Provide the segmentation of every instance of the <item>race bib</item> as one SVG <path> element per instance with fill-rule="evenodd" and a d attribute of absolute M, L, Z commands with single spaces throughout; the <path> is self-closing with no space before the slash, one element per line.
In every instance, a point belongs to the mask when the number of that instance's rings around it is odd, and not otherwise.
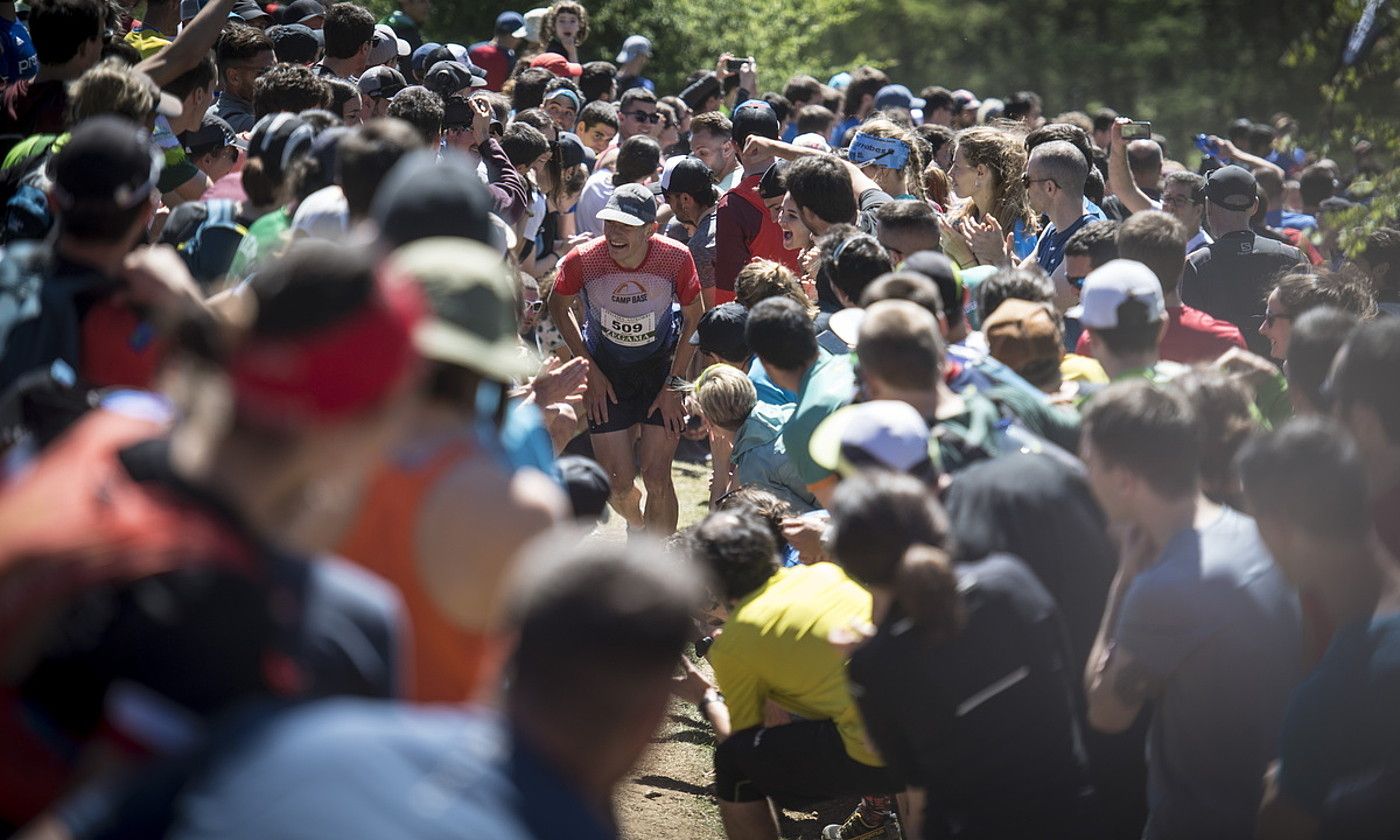
<path fill-rule="evenodd" d="M 603 334 L 612 342 L 626 346 L 638 346 L 652 343 L 656 337 L 656 318 L 654 313 L 649 312 L 637 317 L 623 316 L 604 309 L 602 312 L 601 323 Z"/>

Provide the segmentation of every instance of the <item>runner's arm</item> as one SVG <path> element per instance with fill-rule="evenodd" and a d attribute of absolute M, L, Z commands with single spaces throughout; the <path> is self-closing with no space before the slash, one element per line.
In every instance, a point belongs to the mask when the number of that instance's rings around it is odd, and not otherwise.
<path fill-rule="evenodd" d="M 855 165 L 834 155 L 814 149 L 798 146 L 778 140 L 753 135 L 748 138 L 745 144 L 745 150 L 749 152 L 756 149 L 766 149 L 775 156 L 789 160 L 794 160 L 802 157 L 823 156 L 833 157 L 843 163 L 851 177 L 853 193 L 857 203 L 863 193 L 871 189 L 879 189 L 879 185 Z"/>
<path fill-rule="evenodd" d="M 670 375 L 684 378 L 689 369 L 696 347 L 689 342 L 697 327 L 700 319 L 704 312 L 704 304 L 703 299 L 700 295 L 696 295 L 691 302 L 682 306 L 682 325 L 675 356 L 671 368 Z"/>
<path fill-rule="evenodd" d="M 591 364 L 593 360 L 583 339 L 580 328 L 574 316 L 573 305 L 576 295 L 563 294 L 556 286 L 549 299 L 548 307 L 551 318 L 568 348 L 575 357 L 588 360 Z"/>

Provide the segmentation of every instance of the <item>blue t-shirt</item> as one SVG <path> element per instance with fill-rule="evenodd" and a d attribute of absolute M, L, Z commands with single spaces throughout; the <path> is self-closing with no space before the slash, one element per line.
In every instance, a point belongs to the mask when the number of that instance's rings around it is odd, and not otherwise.
<path fill-rule="evenodd" d="M 26 25 L 22 22 L 0 18 L 0 77 L 6 82 L 12 83 L 17 81 L 33 79 L 38 73 L 39 63 L 31 37 Z"/>
<path fill-rule="evenodd" d="M 758 402 L 776 406 L 797 402 L 797 394 L 782 388 L 774 383 L 759 359 L 755 357 L 751 362 L 747 376 L 755 387 Z M 825 355 L 825 351 L 819 349 L 819 353 Z"/>
<path fill-rule="evenodd" d="M 1329 794 L 1338 783 L 1382 770 L 1400 771 L 1400 675 L 1400 614 L 1393 614 L 1354 623 L 1339 630 L 1320 664 L 1293 694 L 1283 724 L 1279 755 L 1279 786 L 1288 801 L 1314 816 L 1321 817 Z"/>
<path fill-rule="evenodd" d="M 1062 262 L 1064 255 L 1064 248 L 1069 238 L 1092 219 L 1089 215 L 1083 215 L 1071 225 L 1062 233 L 1058 231 L 1053 222 L 1049 223 L 1039 236 L 1041 240 L 1036 254 L 1038 263 L 1047 275 L 1052 275 Z"/>
<path fill-rule="evenodd" d="M 1136 576 L 1125 593 L 1116 631 L 1117 646 L 1134 660 L 1148 684 L 1154 687 L 1148 748 L 1150 817 L 1143 837 L 1248 837 L 1252 834 L 1265 771 L 1278 752 L 1278 738 L 1289 696 L 1301 677 L 1302 647 L 1296 596 L 1275 566 L 1251 518 L 1224 507 L 1216 518 L 1202 527 L 1183 529 L 1169 540 L 1156 564 Z"/>

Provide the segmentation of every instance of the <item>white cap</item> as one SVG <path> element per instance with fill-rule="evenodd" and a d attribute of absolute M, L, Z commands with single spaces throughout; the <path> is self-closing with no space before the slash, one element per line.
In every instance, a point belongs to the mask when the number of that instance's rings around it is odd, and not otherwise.
<path fill-rule="evenodd" d="M 860 328 L 865 318 L 865 309 L 848 307 L 831 314 L 828 323 L 828 329 L 853 350 L 857 345 Z"/>
<path fill-rule="evenodd" d="M 854 404 L 837 410 L 818 425 L 812 436 L 809 446 L 813 462 L 847 477 L 862 468 L 879 467 L 900 472 L 917 471 L 930 465 L 930 427 L 916 409 L 904 402 L 887 400 Z"/>
<path fill-rule="evenodd" d="M 1092 271 L 1085 279 L 1081 292 L 1079 305 L 1068 310 L 1065 316 L 1078 319 L 1083 326 L 1094 329 L 1111 329 L 1119 327 L 1120 307 L 1130 301 L 1136 301 L 1145 308 L 1145 323 L 1159 322 L 1167 316 L 1161 285 L 1154 272 L 1138 261 L 1115 259 Z"/>
<path fill-rule="evenodd" d="M 793 144 L 800 147 L 814 150 L 825 153 L 829 153 L 833 150 L 827 141 L 821 134 L 813 132 L 808 133 L 799 135 L 793 139 Z"/>

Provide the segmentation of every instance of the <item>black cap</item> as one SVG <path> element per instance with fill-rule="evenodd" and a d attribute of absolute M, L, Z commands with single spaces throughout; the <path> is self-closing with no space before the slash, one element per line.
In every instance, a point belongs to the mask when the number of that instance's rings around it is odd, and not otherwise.
<path fill-rule="evenodd" d="M 270 27 L 266 33 L 273 44 L 276 59 L 280 62 L 305 65 L 314 61 L 320 48 L 320 42 L 310 28 L 302 24 L 296 23 Z"/>
<path fill-rule="evenodd" d="M 1233 164 L 1216 169 L 1208 175 L 1205 190 L 1207 199 L 1218 206 L 1233 211 L 1250 211 L 1256 198 L 1257 183 L 1253 174 L 1245 168 Z"/>
<path fill-rule="evenodd" d="M 606 471 L 594 460 L 579 455 L 568 455 L 557 459 L 556 464 L 571 505 L 573 517 L 589 521 L 605 519 L 611 489 L 610 480 Z"/>
<path fill-rule="evenodd" d="M 730 301 L 714 307 L 703 314 L 690 340 L 691 344 L 697 346 L 702 350 L 716 355 L 725 360 L 739 362 L 747 359 L 751 354 L 745 335 L 748 314 L 748 310 L 739 303 Z"/>
<path fill-rule="evenodd" d="M 761 198 L 766 200 L 779 197 L 787 192 L 783 177 L 788 161 L 784 159 L 776 159 L 765 171 L 758 184 L 758 191 Z"/>
<path fill-rule="evenodd" d="M 182 134 L 180 139 L 188 155 L 192 157 L 201 155 L 230 146 L 238 146 L 246 148 L 246 144 L 241 141 L 231 127 L 225 120 L 211 112 L 206 112 L 199 128 Z"/>
<path fill-rule="evenodd" d="M 718 201 L 711 170 L 702 160 L 693 156 L 677 157 L 665 167 L 659 180 L 651 186 L 654 194 L 678 193 L 688 195 L 707 205 Z"/>
<path fill-rule="evenodd" d="M 466 238 L 494 246 L 496 242 L 489 216 L 493 204 L 473 165 L 460 152 L 448 151 L 438 163 L 436 149 L 416 151 L 402 158 L 390 172 L 377 192 L 371 208 L 371 215 L 378 225 L 382 236 L 393 249 L 416 240 L 439 236 Z"/>
<path fill-rule="evenodd" d="M 236 0 L 231 11 L 246 22 L 250 22 L 258 18 L 267 18 L 271 16 L 254 0 Z"/>
<path fill-rule="evenodd" d="M 486 80 L 472 72 L 467 66 L 455 60 L 444 60 L 431 65 L 423 78 L 423 86 L 445 97 L 449 96 L 469 87 L 482 87 L 487 84 Z"/>
<path fill-rule="evenodd" d="M 359 77 L 357 84 L 362 95 L 388 100 L 407 87 L 407 83 L 403 75 L 397 69 L 387 66 L 378 66 L 370 68 Z"/>
<path fill-rule="evenodd" d="M 315 0 L 293 0 L 295 1 L 281 8 L 281 18 L 283 22 L 289 24 L 300 23 L 311 18 L 325 16 L 325 9 L 323 5 Z"/>
<path fill-rule="evenodd" d="M 578 136 L 572 132 L 560 131 L 558 135 L 558 143 L 561 150 L 562 166 L 567 169 L 588 163 L 591 171 L 591 162 L 592 150 L 587 148 Z"/>
<path fill-rule="evenodd" d="M 748 137 L 754 135 L 776 140 L 780 135 L 780 125 L 772 106 L 762 100 L 749 99 L 734 110 L 732 117 L 732 139 L 738 149 L 742 150 Z"/>
<path fill-rule="evenodd" d="M 102 115 L 83 120 L 73 131 L 68 142 L 48 163 L 48 174 L 52 178 L 54 194 L 61 208 L 78 204 L 101 205 L 127 210 L 137 207 L 156 188 L 164 157 L 157 151 L 145 129 L 126 119 L 111 115 Z"/>
<path fill-rule="evenodd" d="M 300 157 L 311 153 L 315 135 L 313 128 L 297 115 L 283 112 L 264 116 L 255 126 L 249 140 L 248 155 L 261 160 L 264 171 L 272 181 L 279 182 L 285 177 L 292 163 Z"/>

